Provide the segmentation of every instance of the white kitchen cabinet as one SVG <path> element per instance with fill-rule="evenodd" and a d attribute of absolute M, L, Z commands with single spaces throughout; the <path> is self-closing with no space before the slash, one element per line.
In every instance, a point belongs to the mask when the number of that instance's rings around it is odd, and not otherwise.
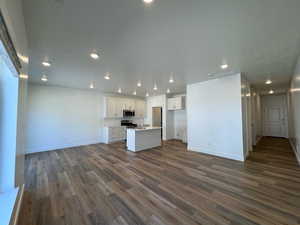
<path fill-rule="evenodd" d="M 144 100 L 136 100 L 135 103 L 135 117 L 139 118 L 143 118 L 145 117 L 146 105 L 146 104 Z"/>
<path fill-rule="evenodd" d="M 168 110 L 181 110 L 185 108 L 184 96 L 183 98 L 183 96 L 180 96 L 176 97 L 168 98 Z"/>
<path fill-rule="evenodd" d="M 124 127 L 104 127 L 103 130 L 104 143 L 108 144 L 113 142 L 125 140 L 126 138 L 126 128 Z"/>
<path fill-rule="evenodd" d="M 125 103 L 125 109 L 128 110 L 132 111 L 135 110 L 135 100 L 133 99 L 123 99 L 123 100 Z"/>
<path fill-rule="evenodd" d="M 128 110 L 135 111 L 135 117 L 138 118 L 144 118 L 145 116 L 146 104 L 144 100 L 132 99 L 128 98 L 112 97 L 105 97 L 104 116 L 106 118 L 122 118 L 123 116 L 123 110 Z"/>
<path fill-rule="evenodd" d="M 121 118 L 123 115 L 123 107 L 121 98 L 111 97 L 106 97 L 105 100 L 105 111 L 104 109 L 105 114 L 104 117 L 109 118 Z"/>

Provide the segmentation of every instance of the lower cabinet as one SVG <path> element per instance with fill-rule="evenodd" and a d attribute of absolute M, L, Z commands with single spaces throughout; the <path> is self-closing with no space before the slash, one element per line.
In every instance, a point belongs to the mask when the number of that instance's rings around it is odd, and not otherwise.
<path fill-rule="evenodd" d="M 104 139 L 104 143 L 108 144 L 113 142 L 125 140 L 126 138 L 126 128 L 124 127 L 104 127 L 103 129 Z"/>

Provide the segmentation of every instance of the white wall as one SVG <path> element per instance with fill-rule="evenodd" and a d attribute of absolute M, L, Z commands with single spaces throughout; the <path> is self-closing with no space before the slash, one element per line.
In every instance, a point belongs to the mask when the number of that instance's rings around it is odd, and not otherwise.
<path fill-rule="evenodd" d="M 101 142 L 101 130 L 104 122 L 102 117 L 103 113 L 103 95 L 94 91 L 38 85 L 30 84 L 28 90 L 28 107 L 26 137 L 27 141 L 26 148 L 26 152 L 29 153 L 57 149 Z"/>
<path fill-rule="evenodd" d="M 255 92 L 255 95 L 253 97 L 253 106 L 254 110 L 253 110 L 255 117 L 254 116 L 255 122 L 254 120 L 255 126 L 255 131 L 256 137 L 255 141 L 257 141 L 262 135 L 262 118 L 261 101 L 261 95 L 257 92 Z"/>
<path fill-rule="evenodd" d="M 173 112 L 168 110 L 167 109 L 168 108 L 167 105 L 167 96 L 166 99 L 166 127 L 166 140 L 174 139 L 175 135 L 175 125 L 174 120 L 175 122 L 175 116 Z"/>
<path fill-rule="evenodd" d="M 240 73 L 235 75 L 193 84 L 187 86 L 187 114 L 188 136 L 188 149 L 227 158 L 244 161 L 243 144 L 242 106 L 241 99 L 241 77 Z"/>
<path fill-rule="evenodd" d="M 186 110 L 186 106 L 183 107 L 185 108 L 181 110 L 179 110 L 169 111 L 173 114 L 174 118 L 174 138 L 177 139 L 178 139 L 186 143 L 187 141 L 187 125 Z M 184 104 L 185 105 L 186 99 L 186 94 L 176 94 L 169 97 L 183 97 Z"/>
<path fill-rule="evenodd" d="M 253 145 L 256 145 L 257 143 L 263 135 L 262 128 L 262 109 L 261 100 L 262 96 L 259 92 L 255 91 L 254 90 L 252 97 L 252 104 L 253 108 L 252 109 L 253 115 L 252 119 L 253 118 L 254 129 L 253 141 Z"/>
<path fill-rule="evenodd" d="M 186 110 L 178 110 L 174 111 L 174 131 L 175 139 L 177 139 L 181 140 L 186 143 L 187 141 L 187 119 Z"/>
<path fill-rule="evenodd" d="M 244 157 L 247 157 L 249 153 L 252 149 L 252 126 L 251 128 L 252 118 L 251 99 L 251 91 L 250 84 L 244 76 L 241 76 L 241 86 L 242 106 L 242 113 L 243 131 L 243 135 Z"/>
<path fill-rule="evenodd" d="M 290 95 L 290 103 L 290 114 L 291 118 L 290 129 L 290 139 L 295 148 L 295 149 L 297 153 L 299 161 L 300 159 L 300 109 L 300 57 L 299 57 L 297 65 L 295 69 L 295 72 L 291 82 Z"/>

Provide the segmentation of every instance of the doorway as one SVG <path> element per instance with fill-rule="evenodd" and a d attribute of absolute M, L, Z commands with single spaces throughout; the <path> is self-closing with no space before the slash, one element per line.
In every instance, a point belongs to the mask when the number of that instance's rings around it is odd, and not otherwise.
<path fill-rule="evenodd" d="M 163 129 L 162 126 L 163 128 L 162 120 L 163 122 L 162 113 L 162 107 L 152 107 L 152 126 L 157 127 L 161 127 L 161 140 L 163 136 Z"/>
<path fill-rule="evenodd" d="M 282 94 L 280 95 L 267 95 L 262 97 L 262 113 L 263 119 L 262 123 L 263 127 L 263 136 L 280 137 L 288 138 L 288 123 L 287 98 L 286 94 Z"/>

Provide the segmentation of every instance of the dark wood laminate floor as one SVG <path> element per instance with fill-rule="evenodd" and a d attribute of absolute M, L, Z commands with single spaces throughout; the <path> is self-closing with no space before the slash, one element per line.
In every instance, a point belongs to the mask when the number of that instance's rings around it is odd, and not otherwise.
<path fill-rule="evenodd" d="M 237 224 L 291 225 L 300 223 L 300 168 L 287 140 L 272 138 L 263 138 L 245 164 L 238 162 L 193 152 L 187 152 L 185 144 L 175 141 L 167 141 L 163 147 L 138 153 L 125 152 L 123 142 L 109 145 L 94 145 L 34 154 L 26 156 L 26 191 L 19 221 L 19 225 L 111 225 L 133 225 L 137 224 L 158 225 Z"/>

